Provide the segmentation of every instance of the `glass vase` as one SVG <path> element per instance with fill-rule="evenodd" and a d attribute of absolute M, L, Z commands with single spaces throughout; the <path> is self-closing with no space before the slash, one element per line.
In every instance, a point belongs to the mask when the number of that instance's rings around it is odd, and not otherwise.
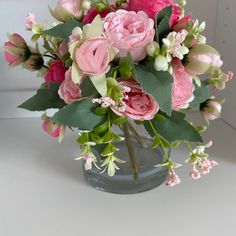
<path fill-rule="evenodd" d="M 113 177 L 108 176 L 106 172 L 103 173 L 95 167 L 90 170 L 86 170 L 83 168 L 85 178 L 91 186 L 99 190 L 112 193 L 123 194 L 131 194 L 144 192 L 152 189 L 162 184 L 165 180 L 168 174 L 168 170 L 167 167 L 155 167 L 155 165 L 162 164 L 165 160 L 163 150 L 160 148 L 152 149 L 153 138 L 146 133 L 144 128 L 140 128 L 140 126 L 129 123 L 123 125 L 120 130 L 114 130 L 118 135 L 122 135 L 125 139 L 121 142 L 115 144 L 120 150 L 115 154 L 118 158 L 126 162 L 123 164 L 119 164 L 119 169 Z M 95 150 L 95 154 L 98 158 L 98 163 L 103 160 Z"/>

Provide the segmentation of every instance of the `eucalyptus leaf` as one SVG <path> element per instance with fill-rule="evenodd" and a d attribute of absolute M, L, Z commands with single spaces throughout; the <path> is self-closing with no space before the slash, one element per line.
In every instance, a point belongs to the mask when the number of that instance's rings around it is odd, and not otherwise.
<path fill-rule="evenodd" d="M 88 99 L 82 99 L 78 101 L 77 101 L 66 107 L 57 112 L 52 118 L 52 120 L 58 123 L 71 127 L 77 128 L 81 130 L 91 131 L 92 130 L 97 126 L 101 124 L 105 121 L 106 117 L 104 116 L 99 116 L 94 113 L 95 109 L 99 106 L 98 105 L 93 103 Z"/>
<path fill-rule="evenodd" d="M 173 79 L 172 75 L 168 72 L 158 71 L 155 70 L 152 62 L 148 62 L 143 65 L 135 65 L 135 76 L 138 81 L 145 92 L 153 96 L 157 102 L 161 110 L 167 114 L 170 115 L 172 110 L 171 100 L 172 98 L 171 93 L 172 95 L 172 87 Z"/>
<path fill-rule="evenodd" d="M 200 104 L 206 101 L 209 97 L 209 91 L 207 86 L 202 83 L 201 86 L 202 87 L 197 87 L 199 86 L 195 85 L 194 98 L 194 99 L 190 104 L 191 107 L 196 107 L 200 106 Z"/>
<path fill-rule="evenodd" d="M 56 26 L 48 30 L 45 30 L 44 32 L 45 34 L 53 37 L 62 39 L 66 41 L 69 41 L 69 37 L 72 33 L 72 32 L 75 27 L 82 27 L 82 24 L 80 22 L 73 20 L 72 21 L 64 22 L 66 23 L 59 24 Z"/>
<path fill-rule="evenodd" d="M 34 96 L 29 99 L 19 106 L 17 107 L 22 108 L 31 111 L 45 111 L 45 110 L 54 108 L 55 109 L 60 109 L 67 105 L 65 103 L 59 96 L 58 93 L 60 83 L 52 83 L 45 85 L 45 84 L 41 86 L 41 87 Z"/>
<path fill-rule="evenodd" d="M 169 142 L 182 141 L 197 142 L 201 142 L 203 141 L 201 136 L 197 130 L 188 122 L 185 119 L 185 114 L 180 112 L 173 111 L 171 116 L 166 116 L 166 119 L 163 121 L 159 121 L 155 119 L 151 121 L 145 121 L 144 126 L 151 136 L 154 136 L 154 133 L 150 124 L 150 122 L 155 129 L 157 133 L 161 135 L 165 140 Z"/>

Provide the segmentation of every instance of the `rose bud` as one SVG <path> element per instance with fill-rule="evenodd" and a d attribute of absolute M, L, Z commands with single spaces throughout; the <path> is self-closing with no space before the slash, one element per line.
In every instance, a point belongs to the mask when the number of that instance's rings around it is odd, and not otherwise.
<path fill-rule="evenodd" d="M 6 42 L 5 43 L 3 48 L 4 50 L 4 55 L 6 60 L 9 64 L 12 68 L 13 67 L 22 63 L 23 62 L 27 61 L 31 55 L 31 52 L 26 42 L 19 34 L 15 33 L 16 34 L 8 34 L 8 37 L 10 41 Z"/>
<path fill-rule="evenodd" d="M 47 83 L 58 82 L 63 82 L 65 78 L 65 74 L 68 69 L 68 68 L 64 66 L 63 62 L 59 60 L 55 60 L 50 66 L 44 78 L 44 79 Z"/>
<path fill-rule="evenodd" d="M 32 54 L 29 59 L 25 62 L 24 61 L 23 66 L 26 70 L 27 69 L 31 71 L 37 71 L 43 68 L 44 64 L 44 60 L 41 54 L 39 53 L 34 53 L 36 54 Z"/>
<path fill-rule="evenodd" d="M 186 69 L 189 74 L 194 75 L 201 75 L 206 73 L 213 69 L 220 68 L 223 64 L 222 60 L 221 60 L 219 52 L 217 50 L 210 46 L 205 44 L 197 44 L 192 46 L 192 48 L 187 56 L 187 62 Z"/>
<path fill-rule="evenodd" d="M 59 141 L 60 143 L 63 139 L 65 134 L 66 127 L 63 125 L 53 122 L 50 118 L 51 117 L 47 117 L 45 114 L 42 116 L 42 120 L 44 121 L 42 126 L 43 130 L 49 134 L 50 136 L 55 138 L 59 137 Z"/>
<path fill-rule="evenodd" d="M 67 21 L 75 19 L 80 19 L 83 13 L 83 4 L 80 2 L 84 0 L 58 0 L 56 8 L 54 10 L 50 8 L 49 9 L 53 17 L 60 21 L 64 22 Z"/>
<path fill-rule="evenodd" d="M 222 108 L 222 104 L 223 104 L 225 100 L 222 99 L 218 99 L 214 97 L 212 97 L 205 102 L 200 105 L 200 110 L 203 117 L 207 120 L 214 120 L 219 118 L 221 113 Z"/>

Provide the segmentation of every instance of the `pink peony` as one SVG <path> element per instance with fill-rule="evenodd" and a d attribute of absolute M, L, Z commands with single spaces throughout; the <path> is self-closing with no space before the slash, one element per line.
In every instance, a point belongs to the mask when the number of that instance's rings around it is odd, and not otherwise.
<path fill-rule="evenodd" d="M 88 11 L 86 15 L 84 16 L 83 20 L 83 24 L 87 24 L 92 23 L 92 22 L 98 14 L 99 15 L 101 16 L 101 18 L 107 17 L 105 16 L 111 12 L 111 9 L 108 9 L 108 8 L 102 11 L 103 12 L 98 12 L 95 7 L 91 7 Z M 113 5 L 112 7 L 114 8 Z"/>
<path fill-rule="evenodd" d="M 179 16 L 180 12 L 180 8 L 176 6 L 174 6 L 174 0 L 133 0 L 129 0 L 128 8 L 126 8 L 130 11 L 134 11 L 138 12 L 139 11 L 143 11 L 147 13 L 152 19 L 155 19 L 156 15 L 167 6 L 173 6 L 173 13 L 172 18 L 170 21 L 170 25 L 172 26 L 177 20 Z"/>
<path fill-rule="evenodd" d="M 184 67 L 181 62 L 180 60 L 176 59 L 173 62 L 173 67 L 174 71 L 173 73 L 174 81 L 172 89 L 172 106 L 173 110 L 177 110 L 184 109 L 188 107 L 190 102 L 193 101 L 194 97 L 193 93 L 195 89 L 195 87 L 193 83 L 192 77 L 187 74 Z"/>
<path fill-rule="evenodd" d="M 25 40 L 24 41 L 23 37 L 16 33 L 15 34 L 9 35 L 10 41 L 4 43 L 4 56 L 7 62 L 12 66 L 20 64 L 22 62 L 27 60 L 30 56 L 30 52 Z"/>
<path fill-rule="evenodd" d="M 71 68 L 66 72 L 65 77 L 65 79 L 60 86 L 59 90 L 58 94 L 59 93 L 60 98 L 64 100 L 66 102 L 64 103 L 70 104 L 77 100 L 81 98 L 81 92 L 80 87 L 79 85 L 74 83 L 71 78 Z"/>
<path fill-rule="evenodd" d="M 132 119 L 137 120 L 149 120 L 153 119 L 156 113 L 158 112 L 159 108 L 158 104 L 156 102 L 153 97 L 148 94 L 144 93 L 138 83 L 131 79 L 127 80 L 121 80 L 119 81 L 119 85 L 124 86 L 125 89 L 126 87 L 125 97 L 123 100 L 124 105 L 124 109 L 120 110 L 122 109 L 112 107 L 112 109 L 117 115 L 122 116 L 126 116 Z"/>
<path fill-rule="evenodd" d="M 100 37 L 89 39 L 83 43 L 80 47 L 76 49 L 75 56 L 76 62 L 78 66 L 82 72 L 88 75 L 96 75 L 103 74 L 108 72 L 110 68 L 109 64 L 111 59 L 109 53 L 110 42 L 106 39 L 101 37 Z"/>
<path fill-rule="evenodd" d="M 127 56 L 128 52 L 130 53 L 135 61 L 139 61 L 145 58 L 147 54 L 146 51 L 146 47 L 153 41 L 155 33 L 154 25 L 154 21 L 147 16 L 146 13 L 142 12 L 141 11 L 137 13 L 124 10 L 118 10 L 118 11 L 110 13 L 106 16 L 104 23 L 104 32 L 105 30 L 104 36 L 113 42 L 113 46 L 120 50 L 120 56 L 123 57 Z"/>
<path fill-rule="evenodd" d="M 65 67 L 61 60 L 55 60 L 50 66 L 50 67 L 47 72 L 44 78 L 46 82 L 50 83 L 53 82 L 63 82 L 65 78 L 65 74 L 68 69 L 69 68 Z"/>

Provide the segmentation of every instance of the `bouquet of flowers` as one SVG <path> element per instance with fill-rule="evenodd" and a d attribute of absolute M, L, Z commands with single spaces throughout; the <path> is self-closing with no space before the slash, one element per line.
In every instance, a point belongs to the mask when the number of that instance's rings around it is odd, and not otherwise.
<path fill-rule="evenodd" d="M 111 127 L 118 126 L 126 132 L 130 121 L 144 127 L 153 139 L 152 148 L 161 148 L 165 157 L 165 161 L 156 167 L 164 166 L 168 169 L 169 175 L 166 181 L 166 186 L 173 186 L 181 182 L 174 169 L 179 166 L 168 154 L 166 148 L 176 148 L 180 145 L 186 145 L 189 151 L 186 163 L 193 165 L 190 175 L 193 179 L 197 179 L 209 172 L 218 163 L 209 158 L 204 149 L 213 145 L 211 141 L 204 145 L 201 135 L 207 128 L 209 121 L 219 117 L 224 100 L 211 96 L 209 92 L 210 87 L 220 91 L 224 89 L 226 83 L 234 77 L 231 71 L 225 73 L 221 69 L 223 63 L 218 51 L 206 43 L 206 39 L 202 34 L 205 28 L 205 22 L 201 23 L 190 15 L 185 15 L 186 0 L 182 0 L 176 5 L 173 0 L 118 0 L 111 3 L 106 0 L 99 0 L 91 2 L 84 0 L 58 0 L 55 9 L 49 8 L 51 15 L 57 20 L 50 26 L 36 22 L 34 13 L 27 14 L 26 29 L 32 32 L 32 42 L 35 46 L 30 46 L 18 33 L 8 34 L 9 40 L 4 47 L 5 57 L 11 68 L 20 64 L 24 68 L 37 73 L 43 78 L 43 83 L 35 95 L 18 107 L 32 111 L 46 111 L 50 109 L 57 109 L 52 117 L 43 114 L 43 129 L 53 137 L 59 137 L 60 142 L 64 137 L 66 129 L 77 130 L 78 136 L 77 142 L 82 146 L 79 159 L 83 159 L 87 170 L 97 168 L 108 172 L 109 177 L 115 175 L 123 161 L 115 155 L 118 150 L 116 144 L 124 140 L 123 136 L 117 135 Z M 194 124 L 186 120 L 185 115 L 193 109 L 198 109 L 206 121 L 204 125 Z"/>

